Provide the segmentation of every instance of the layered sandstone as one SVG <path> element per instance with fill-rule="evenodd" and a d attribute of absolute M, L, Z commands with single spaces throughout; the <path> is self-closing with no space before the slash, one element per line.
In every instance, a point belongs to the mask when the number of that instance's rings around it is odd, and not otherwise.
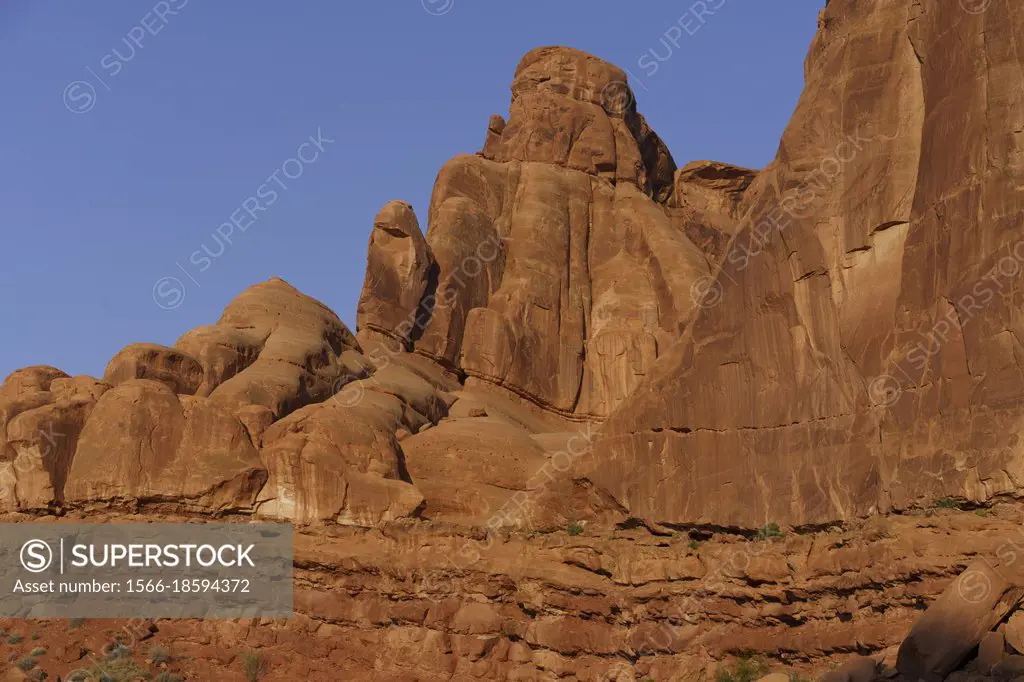
<path fill-rule="evenodd" d="M 157 620 L 153 639 L 137 644 L 137 660 L 152 645 L 165 646 L 179 667 L 199 678 L 243 682 L 240 658 L 254 648 L 272 663 L 265 680 L 363 680 L 373 682 L 456 680 L 575 680 L 590 682 L 637 682 L 645 679 L 698 682 L 714 679 L 718 671 L 733 671 L 743 655 L 763 662 L 767 670 L 808 679 L 871 655 L 886 679 L 913 682 L 897 674 L 901 643 L 930 603 L 952 587 L 972 555 L 992 556 L 1009 541 L 1021 543 L 1019 508 L 1007 505 L 988 518 L 953 510 L 872 519 L 837 528 L 767 540 L 747 539 L 727 533 L 706 534 L 696 541 L 682 531 L 653 535 L 643 529 L 588 529 L 576 537 L 561 531 L 502 536 L 460 531 L 436 523 L 386 523 L 374 530 L 339 526 L 300 529 L 296 535 L 296 617 L 278 620 Z M 0 623 L 13 631 L 41 630 L 46 645 L 69 638 L 69 653 L 56 646 L 39 663 L 54 677 L 80 666 L 79 649 L 119 631 L 120 622 L 91 620 L 76 630 L 66 620 L 27 625 L 24 621 Z M 68 520 L 115 521 L 125 516 L 93 514 Z M 1020 634 L 1006 626 L 1007 639 Z"/>

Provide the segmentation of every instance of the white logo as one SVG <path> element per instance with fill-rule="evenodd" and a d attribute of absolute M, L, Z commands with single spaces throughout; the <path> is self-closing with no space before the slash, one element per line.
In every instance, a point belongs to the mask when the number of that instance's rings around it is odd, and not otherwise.
<path fill-rule="evenodd" d="M 47 542 L 37 539 L 27 541 L 22 547 L 20 554 L 21 563 L 26 570 L 35 573 L 39 573 L 48 569 L 52 562 L 53 558 L 52 551 Z"/>
<path fill-rule="evenodd" d="M 94 106 L 96 102 L 96 90 L 91 84 L 85 81 L 78 80 L 70 83 L 66 86 L 63 95 L 63 100 L 67 109 L 73 113 L 80 114 L 90 111 Z"/>
<path fill-rule="evenodd" d="M 184 302 L 186 295 L 185 286 L 180 279 L 173 277 L 161 277 L 155 284 L 153 288 L 153 300 L 159 307 L 165 310 L 173 310 L 177 308 Z"/>
<path fill-rule="evenodd" d="M 693 300 L 698 306 L 705 308 L 711 308 L 716 306 L 722 301 L 724 293 L 722 285 L 714 276 L 703 276 L 692 283 L 690 292 Z"/>
<path fill-rule="evenodd" d="M 981 571 L 972 569 L 964 573 L 957 582 L 959 596 L 968 602 L 974 604 L 982 603 L 989 595 L 992 588 L 991 581 L 987 575 Z"/>
<path fill-rule="evenodd" d="M 613 115 L 625 115 L 635 104 L 634 95 L 626 82 L 622 81 L 613 81 L 606 84 L 602 89 L 600 96 L 601 103 L 607 112 Z"/>
<path fill-rule="evenodd" d="M 967 12 L 973 14 L 982 14 L 989 8 L 992 0 L 960 0 L 961 7 Z"/>
<path fill-rule="evenodd" d="M 421 3 L 426 12 L 435 16 L 441 16 L 448 13 L 453 7 L 455 3 L 455 0 L 421 0 Z"/>
<path fill-rule="evenodd" d="M 874 378 L 868 386 L 868 394 L 873 405 L 878 406 L 890 407 L 900 400 L 902 393 L 902 387 L 898 381 L 893 377 L 889 375 L 881 375 Z"/>

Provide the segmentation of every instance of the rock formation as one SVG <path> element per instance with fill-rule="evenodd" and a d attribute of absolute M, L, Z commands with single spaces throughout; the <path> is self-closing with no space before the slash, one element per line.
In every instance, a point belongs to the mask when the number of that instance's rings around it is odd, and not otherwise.
<path fill-rule="evenodd" d="M 390 201 L 373 221 L 355 335 L 326 307 L 277 278 L 251 287 L 228 305 L 218 322 L 185 333 L 173 347 L 133 343 L 111 358 L 101 381 L 39 366 L 16 371 L 0 386 L 0 507 L 13 519 L 52 515 L 107 521 L 133 514 L 278 520 L 296 524 L 297 621 L 230 625 L 200 639 L 308 651 L 279 661 L 280 680 L 344 673 L 354 679 L 700 679 L 751 651 L 789 672 L 821 671 L 835 661 L 829 682 L 867 681 L 879 674 L 942 680 L 971 660 L 974 673 L 1012 672 L 1012 651 L 1024 653 L 1023 583 L 1014 572 L 985 575 L 989 593 L 968 605 L 946 587 L 973 559 L 997 553 L 1022 516 L 1014 501 L 1024 494 L 1021 268 L 1024 252 L 1024 63 L 1015 45 L 1024 33 L 1024 6 L 995 0 L 981 10 L 945 0 L 832 0 L 806 62 L 807 85 L 773 162 L 760 172 L 706 160 L 679 166 L 640 112 L 623 70 L 576 49 L 546 46 L 527 53 L 513 75 L 509 115 L 490 117 L 479 154 L 454 157 L 438 173 L 423 230 L 409 203 Z"/>
<path fill-rule="evenodd" d="M 675 340 L 694 302 L 689 290 L 695 281 L 710 274 L 711 260 L 688 236 L 662 202 L 673 192 L 676 167 L 668 150 L 637 112 L 624 72 L 590 55 L 566 48 L 540 48 L 525 55 L 514 75 L 509 121 L 492 117 L 482 155 L 453 158 L 439 173 L 431 200 L 426 240 L 436 273 L 419 304 L 379 305 L 395 299 L 394 290 L 421 291 L 425 268 L 411 265 L 424 258 L 414 217 L 403 210 L 402 228 L 410 245 L 389 251 L 377 245 L 380 217 L 371 242 L 371 265 L 361 300 L 359 330 L 389 329 L 402 340 L 416 332 L 412 350 L 472 378 L 501 387 L 553 412 L 576 420 L 602 418 L 625 399 L 658 358 Z M 709 197 L 734 189 L 704 185 Z M 395 313 L 405 314 L 405 328 L 395 333 Z M 407 283 L 396 274 L 408 269 Z"/>
<path fill-rule="evenodd" d="M 977 505 L 1023 493 L 1024 461 L 1019 445 L 1023 401 L 1018 316 L 1024 161 L 1024 70 L 1013 46 L 1024 22 L 1024 6 L 996 1 L 975 14 L 955 2 L 830 2 L 807 60 L 807 87 L 781 143 L 778 157 L 744 189 L 737 212 L 742 224 L 681 338 L 609 420 L 587 476 L 633 515 L 665 523 L 755 527 L 771 521 L 801 526 L 905 510 L 948 495 Z"/>

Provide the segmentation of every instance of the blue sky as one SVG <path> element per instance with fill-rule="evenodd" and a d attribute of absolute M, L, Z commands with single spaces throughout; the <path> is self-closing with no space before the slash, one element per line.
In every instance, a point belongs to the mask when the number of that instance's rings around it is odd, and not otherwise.
<path fill-rule="evenodd" d="M 587 50 L 630 71 L 640 110 L 668 144 L 678 164 L 707 158 L 760 168 L 771 160 L 803 85 L 803 62 L 824 0 L 719 0 L 635 3 L 599 0 L 521 0 L 513 4 L 481 0 L 398 0 L 371 2 L 248 0 L 1 0 L 0 55 L 5 106 L 0 117 L 0 230 L 4 257 L 0 272 L 0 377 L 23 365 L 52 364 L 72 374 L 101 374 L 109 358 L 130 341 L 172 344 L 183 331 L 217 320 L 223 307 L 246 286 L 277 275 L 332 307 L 353 330 L 369 232 L 378 208 L 393 198 L 412 202 L 423 228 L 433 180 L 447 158 L 480 149 L 490 113 L 507 114 L 511 76 L 520 57 L 535 46 L 561 44 Z M 212 236 L 218 229 L 232 241 L 215 259 L 201 252 L 222 250 Z M 245 202 L 259 194 L 262 206 Z"/>

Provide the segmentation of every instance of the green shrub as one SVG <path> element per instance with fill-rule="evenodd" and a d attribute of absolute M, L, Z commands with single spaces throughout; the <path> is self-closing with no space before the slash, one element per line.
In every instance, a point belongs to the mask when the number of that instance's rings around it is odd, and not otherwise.
<path fill-rule="evenodd" d="M 762 662 L 749 657 L 743 657 L 738 660 L 730 667 L 720 667 L 716 673 L 716 682 L 754 682 L 764 675 L 768 672 L 768 666 Z"/>
<path fill-rule="evenodd" d="M 777 523 L 772 522 L 765 525 L 757 531 L 757 538 L 764 541 L 782 538 L 784 534 Z"/>
<path fill-rule="evenodd" d="M 37 640 L 41 637 L 39 632 L 33 632 L 31 635 L 31 639 L 33 640 Z"/>
<path fill-rule="evenodd" d="M 25 638 L 20 633 L 14 632 L 9 635 L 6 642 L 10 645 L 14 645 L 19 643 Z"/>
<path fill-rule="evenodd" d="M 261 652 L 254 651 L 250 651 L 243 654 L 241 658 L 243 672 L 247 682 L 257 682 L 269 669 L 269 664 Z"/>
<path fill-rule="evenodd" d="M 36 665 L 36 660 L 32 658 L 24 658 L 17 663 L 17 667 L 21 670 L 26 672 L 37 666 Z"/>
<path fill-rule="evenodd" d="M 954 509 L 959 510 L 961 507 L 960 502 L 950 497 L 942 497 L 935 500 L 933 504 L 934 508 L 949 509 Z"/>
<path fill-rule="evenodd" d="M 107 652 L 107 656 L 108 660 L 131 658 L 133 654 L 132 649 L 117 641 Z"/>
<path fill-rule="evenodd" d="M 36 647 L 31 651 L 29 655 L 33 657 L 38 657 L 43 655 L 46 653 L 46 649 L 43 647 Z"/>
<path fill-rule="evenodd" d="M 154 679 L 155 682 L 184 682 L 184 677 L 179 674 L 165 671 L 157 675 Z"/>
<path fill-rule="evenodd" d="M 582 534 L 585 528 L 580 524 L 576 522 L 572 522 L 567 526 L 566 531 L 570 536 L 578 536 Z"/>
<path fill-rule="evenodd" d="M 158 665 L 171 662 L 172 658 L 166 648 L 158 646 L 154 646 L 149 650 L 148 659 L 152 665 Z"/>
<path fill-rule="evenodd" d="M 81 676 L 77 678 L 70 676 L 68 678 L 69 682 L 73 682 L 77 679 L 83 682 L 135 682 L 140 678 L 149 679 L 150 675 L 148 671 L 140 666 L 137 662 L 130 658 L 117 658 L 97 665 L 86 671 L 75 671 Z"/>
<path fill-rule="evenodd" d="M 690 541 L 688 545 L 690 549 L 695 551 L 697 550 L 699 546 L 699 542 L 695 539 Z"/>

